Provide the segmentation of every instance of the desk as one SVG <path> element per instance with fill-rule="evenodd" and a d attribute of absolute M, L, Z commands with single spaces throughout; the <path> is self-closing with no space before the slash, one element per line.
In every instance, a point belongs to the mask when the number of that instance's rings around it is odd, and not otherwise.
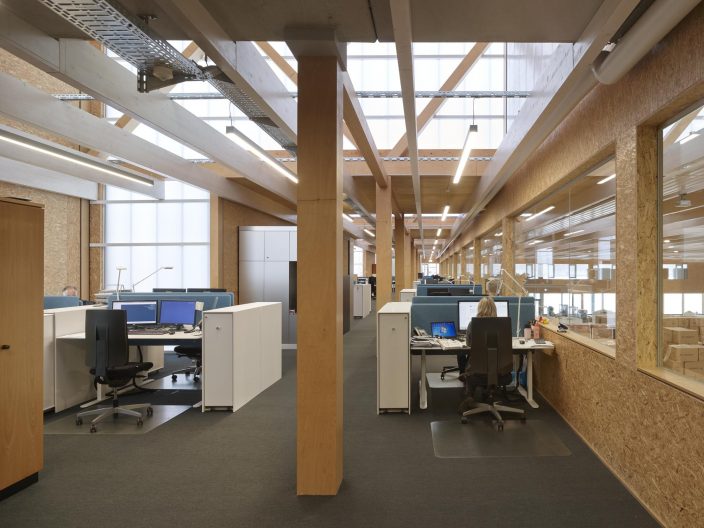
<path fill-rule="evenodd" d="M 554 349 L 554 345 L 546 340 L 545 344 L 536 345 L 534 340 L 525 340 L 525 344 L 521 344 L 519 338 L 513 338 L 512 347 L 515 354 L 527 354 L 527 389 L 519 385 L 518 390 L 519 392 L 533 408 L 539 408 L 533 397 L 533 352 L 537 350 L 547 350 Z M 420 403 L 420 409 L 427 409 L 426 365 L 426 355 L 450 355 L 455 356 L 460 352 L 471 352 L 471 347 L 444 349 L 438 347 L 430 348 L 426 348 L 416 345 L 410 347 L 410 355 L 421 355 Z"/>
<path fill-rule="evenodd" d="M 98 384 L 97 392 L 93 384 L 93 376 L 89 371 L 93 359 L 90 351 L 85 348 L 85 332 L 79 332 L 56 337 L 55 386 L 54 408 L 56 412 L 87 401 L 82 407 L 90 406 L 105 399 L 105 386 Z M 173 334 L 145 335 L 128 335 L 128 342 L 130 346 L 144 346 L 144 360 L 154 363 L 153 371 L 163 368 L 163 346 L 193 343 L 198 343 L 202 340 L 200 334 L 177 332 Z"/>

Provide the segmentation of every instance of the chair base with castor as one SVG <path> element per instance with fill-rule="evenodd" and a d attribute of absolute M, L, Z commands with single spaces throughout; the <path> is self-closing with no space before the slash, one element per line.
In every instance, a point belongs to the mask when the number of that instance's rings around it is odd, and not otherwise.
<path fill-rule="evenodd" d="M 178 374 L 184 373 L 187 378 L 193 373 L 193 382 L 199 382 L 199 377 L 202 371 L 202 348 L 198 346 L 179 345 L 174 348 L 174 352 L 180 357 L 187 357 L 195 361 L 195 364 L 185 368 L 172 372 L 171 377 L 173 382 L 176 382 Z"/>
<path fill-rule="evenodd" d="M 76 416 L 76 425 L 81 427 L 84 418 L 91 416 L 96 416 L 90 423 L 90 432 L 94 434 L 97 430 L 96 425 L 111 416 L 115 419 L 120 415 L 135 417 L 137 426 L 142 426 L 145 415 L 149 417 L 153 415 L 153 409 L 150 403 L 123 405 L 119 405 L 117 393 L 117 387 L 113 387 L 113 398 L 111 407 L 101 407 L 80 412 Z M 140 412 L 139 409 L 145 409 L 144 413 Z"/>
<path fill-rule="evenodd" d="M 474 408 L 468 410 L 462 413 L 461 423 L 465 424 L 468 423 L 468 416 L 488 412 L 492 414 L 496 420 L 498 430 L 503 432 L 504 422 L 500 412 L 515 413 L 521 415 L 520 420 L 525 423 L 526 419 L 525 410 L 501 405 L 499 401 L 493 403 L 476 403 Z"/>

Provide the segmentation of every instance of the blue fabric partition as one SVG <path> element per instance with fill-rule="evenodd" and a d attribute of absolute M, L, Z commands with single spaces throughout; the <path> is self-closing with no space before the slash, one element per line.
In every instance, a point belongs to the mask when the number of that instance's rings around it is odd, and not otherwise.
<path fill-rule="evenodd" d="M 479 284 L 474 285 L 466 284 L 420 284 L 416 286 L 416 296 L 429 296 L 429 291 L 440 289 L 448 290 L 452 296 L 467 295 L 466 291 L 469 287 L 473 290 L 471 295 L 482 295 L 482 286 Z"/>
<path fill-rule="evenodd" d="M 226 307 L 234 305 L 234 292 L 198 292 L 186 293 L 180 292 L 176 293 L 162 292 L 127 292 L 120 294 L 120 299 L 124 301 L 136 301 L 151 300 L 202 301 L 204 304 L 204 311 L 213 309 Z M 113 294 L 108 299 L 107 303 L 109 308 L 112 304 L 112 302 L 117 300 L 117 296 Z"/>
<path fill-rule="evenodd" d="M 82 302 L 80 298 L 73 296 L 44 296 L 44 309 L 52 309 L 61 308 L 82 306 Z"/>
<path fill-rule="evenodd" d="M 459 330 L 458 311 L 457 301 L 479 301 L 482 296 L 462 296 L 460 297 L 414 297 L 411 308 L 411 323 L 413 327 L 420 327 L 430 334 L 431 322 L 444 322 L 453 321 Z M 517 317 L 519 321 L 519 330 L 521 331 L 527 322 L 535 319 L 535 301 L 533 297 L 520 297 L 520 318 L 519 314 L 519 297 L 500 296 L 493 299 L 500 301 L 504 300 L 509 302 L 509 315 L 512 321 L 512 334 L 515 334 Z"/>

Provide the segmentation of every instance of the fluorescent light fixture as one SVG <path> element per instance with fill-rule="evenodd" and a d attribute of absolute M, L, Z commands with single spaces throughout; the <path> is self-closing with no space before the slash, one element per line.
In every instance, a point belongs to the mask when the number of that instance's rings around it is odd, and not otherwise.
<path fill-rule="evenodd" d="M 21 136 L 8 133 L 4 131 L 0 131 L 0 140 L 32 151 L 41 153 L 51 157 L 66 161 L 116 177 L 140 184 L 149 187 L 154 187 L 154 182 L 148 178 L 144 178 L 104 166 L 101 163 L 86 159 L 82 159 L 79 155 L 74 156 L 70 153 L 61 150 Z"/>
<path fill-rule="evenodd" d="M 690 134 L 686 137 L 679 141 L 679 144 L 682 145 L 694 139 L 698 136 L 699 136 L 699 133 L 695 132 L 690 132 Z"/>
<path fill-rule="evenodd" d="M 446 205 L 444 208 L 441 218 L 441 221 L 445 221 L 449 212 L 449 205 Z"/>
<path fill-rule="evenodd" d="M 532 216 L 526 220 L 529 221 L 534 219 L 545 213 L 546 213 L 554 209 L 556 207 L 554 206 L 549 206 L 541 211 L 532 215 L 530 215 Z"/>
<path fill-rule="evenodd" d="M 603 184 L 615 178 L 616 176 L 615 172 L 614 174 L 611 175 L 604 178 L 597 182 L 598 186 L 599 185 Z"/>
<path fill-rule="evenodd" d="M 494 236 L 499 237 L 503 235 L 503 232 L 501 231 L 496 233 L 495 232 Z"/>
<path fill-rule="evenodd" d="M 520 216 L 524 218 L 531 217 L 532 215 L 532 213 L 529 213 L 525 212 L 527 213 L 522 213 Z"/>
<path fill-rule="evenodd" d="M 544 241 L 542 240 L 534 240 L 530 242 L 529 241 L 528 245 L 535 245 Z"/>
<path fill-rule="evenodd" d="M 299 181 L 297 177 L 285 167 L 273 158 L 260 147 L 244 136 L 233 126 L 226 126 L 226 134 L 239 146 L 252 154 L 271 167 L 285 177 L 297 184 Z"/>
<path fill-rule="evenodd" d="M 674 250 L 673 253 L 679 253 L 679 251 L 678 250 Z"/>
<path fill-rule="evenodd" d="M 469 251 L 473 251 L 474 249 L 473 245 L 472 247 L 469 248 Z"/>
<path fill-rule="evenodd" d="M 437 238 L 438 237 L 441 235 L 442 229 L 443 228 L 438 228 L 436 234 Z"/>
<path fill-rule="evenodd" d="M 572 232 L 568 232 L 563 235 L 565 237 L 571 236 L 576 234 L 584 232 L 583 228 L 582 230 L 577 230 Z"/>
<path fill-rule="evenodd" d="M 370 236 L 374 238 L 375 238 L 375 234 L 369 230 L 367 229 L 362 230 Z"/>
<path fill-rule="evenodd" d="M 343 220 L 344 219 L 350 221 L 348 222 L 353 222 L 354 220 L 348 214 L 344 213 L 342 213 Z"/>
<path fill-rule="evenodd" d="M 662 242 L 666 243 L 670 243 L 670 241 L 671 240 L 667 239 Z"/>
<path fill-rule="evenodd" d="M 471 151 L 474 143 L 478 134 L 478 126 L 475 124 L 471 124 L 469 128 L 456 172 L 452 184 L 458 184 L 462 176 Z"/>

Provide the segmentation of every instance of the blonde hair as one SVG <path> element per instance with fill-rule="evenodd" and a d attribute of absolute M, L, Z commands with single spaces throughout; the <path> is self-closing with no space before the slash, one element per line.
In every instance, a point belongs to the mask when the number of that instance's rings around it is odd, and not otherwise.
<path fill-rule="evenodd" d="M 477 313 L 476 317 L 497 317 L 497 309 L 495 304 L 491 297 L 483 297 L 480 301 L 477 308 Z"/>

